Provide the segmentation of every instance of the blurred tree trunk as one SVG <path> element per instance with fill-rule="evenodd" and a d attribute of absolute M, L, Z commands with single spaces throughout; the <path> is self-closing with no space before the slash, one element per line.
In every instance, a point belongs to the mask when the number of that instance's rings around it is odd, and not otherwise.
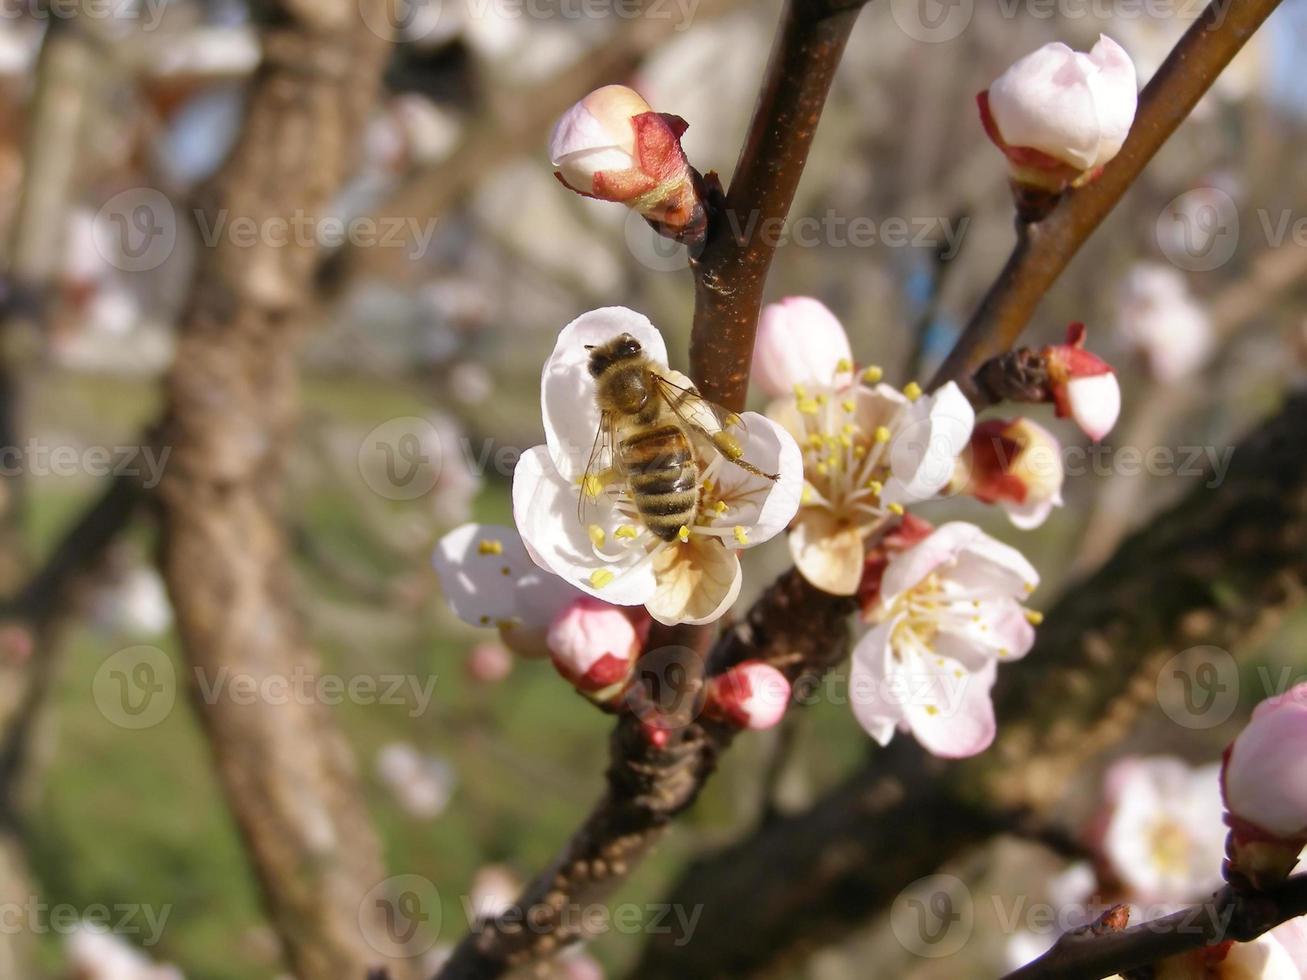
<path fill-rule="evenodd" d="M 358 149 L 367 113 L 373 104 L 390 44 L 368 26 L 386 24 L 387 0 L 285 0 L 265 8 L 264 61 L 253 81 L 243 130 L 232 155 L 199 200 L 209 229 L 238 220 L 258 228 L 253 245 L 231 235 L 203 247 L 168 385 L 163 441 L 173 451 L 161 488 L 161 559 L 189 666 L 194 701 L 211 744 L 221 779 L 262 885 L 269 913 L 297 980 L 363 980 L 369 968 L 385 963 L 382 907 L 367 897 L 386 877 L 378 841 L 364 805 L 354 756 L 328 707 L 309 697 L 247 703 L 215 685 L 247 677 L 256 685 L 319 675 L 320 667 L 295 606 L 282 505 L 283 474 L 298 421 L 297 355 L 318 253 L 310 241 L 285 229 L 326 216 Z M 405 976 L 401 963 L 389 963 L 393 977 Z"/>

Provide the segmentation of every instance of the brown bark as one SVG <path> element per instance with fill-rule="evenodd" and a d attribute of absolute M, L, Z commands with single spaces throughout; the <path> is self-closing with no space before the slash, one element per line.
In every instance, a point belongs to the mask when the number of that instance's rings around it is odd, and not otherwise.
<path fill-rule="evenodd" d="M 161 560 L 191 672 L 193 700 L 209 739 L 221 780 L 261 882 L 271 920 L 282 938 L 289 966 L 300 980 L 359 978 L 382 961 L 380 909 L 364 905 L 365 895 L 386 877 L 379 846 L 364 806 L 354 759 L 330 711 L 318 701 L 239 704 L 221 695 L 205 698 L 196 679 L 247 676 L 257 683 L 319 674 L 319 663 L 296 610 L 282 509 L 282 477 L 297 418 L 297 353 L 317 256 L 311 245 L 262 235 L 252 248 L 224 240 L 202 254 L 167 389 L 167 413 L 161 441 L 173 451 L 160 491 L 162 527 Z M 290 0 L 274 6 L 264 36 L 264 63 L 255 76 L 239 145 L 201 199 L 210 228 L 220 220 L 252 219 L 261 229 L 302 214 L 312 221 L 324 215 L 346 175 L 390 47 L 360 17 L 382 24 L 386 0 Z"/>
<path fill-rule="evenodd" d="M 693 863 L 665 900 L 688 907 L 704 906 L 695 941 L 681 947 L 654 936 L 636 973 L 643 979 L 740 977 L 763 974 L 779 961 L 836 940 L 888 906 L 900 889 L 992 835 L 1000 812 L 1047 813 L 1079 770 L 1116 744 L 1142 706 L 1152 701 L 1159 667 L 1176 652 L 1208 643 L 1231 651 L 1263 631 L 1269 620 L 1307 595 L 1307 458 L 1299 451 L 1307 437 L 1307 395 L 1299 395 L 1237 447 L 1225 482 L 1217 489 L 1197 488 L 1176 506 L 1129 539 L 1097 574 L 1070 589 L 1050 612 L 1027 659 L 1001 673 L 996 698 L 1000 738 L 983 756 L 950 767 L 930 759 L 903 735 L 840 787 L 803 813 L 777 820 L 732 846 Z"/>

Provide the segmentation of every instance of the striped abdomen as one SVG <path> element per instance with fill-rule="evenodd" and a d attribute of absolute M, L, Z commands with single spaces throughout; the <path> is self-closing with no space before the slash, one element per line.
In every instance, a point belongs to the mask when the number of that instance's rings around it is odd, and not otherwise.
<path fill-rule="evenodd" d="M 681 527 L 693 524 L 698 504 L 698 470 L 689 440 L 678 424 L 656 423 L 647 428 L 626 430 L 617 444 L 618 460 L 639 513 L 645 525 L 658 537 L 669 541 L 675 539 Z"/>

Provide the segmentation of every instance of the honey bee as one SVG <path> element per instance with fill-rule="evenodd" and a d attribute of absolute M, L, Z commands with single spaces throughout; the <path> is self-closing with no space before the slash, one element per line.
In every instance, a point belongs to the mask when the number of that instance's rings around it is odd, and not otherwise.
<path fill-rule="evenodd" d="M 609 460 L 615 476 L 623 480 L 642 522 L 654 535 L 668 542 L 677 538 L 683 528 L 693 524 L 700 503 L 702 475 L 694 444 L 707 445 L 731 462 L 753 474 L 774 481 L 780 476 L 765 473 L 744 459 L 740 441 L 727 429 L 743 429 L 741 417 L 704 399 L 693 386 L 680 385 L 665 376 L 663 368 L 646 355 L 638 339 L 625 332 L 602 345 L 587 345 L 589 356 L 588 369 L 596 384 L 596 400 L 601 413 L 600 425 L 582 483 L 581 508 L 598 472 L 606 469 L 602 461 Z"/>

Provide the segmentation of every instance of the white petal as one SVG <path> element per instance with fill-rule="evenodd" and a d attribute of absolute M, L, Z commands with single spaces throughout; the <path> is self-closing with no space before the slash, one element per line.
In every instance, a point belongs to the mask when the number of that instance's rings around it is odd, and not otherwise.
<path fill-rule="evenodd" d="M 655 586 L 652 568 L 642 548 L 634 547 L 616 551 L 618 558 L 608 562 L 595 555 L 587 526 L 583 526 L 577 516 L 578 489 L 562 477 L 553 466 L 545 446 L 536 446 L 523 455 L 515 469 L 512 488 L 514 520 L 534 560 L 586 593 L 617 605 L 636 605 L 645 603 L 653 593 Z M 609 542 L 620 520 L 604 496 L 591 506 L 586 516 L 605 531 Z"/>
<path fill-rule="evenodd" d="M 1019 659 L 1027 654 L 1033 645 L 1035 634 L 1034 628 L 1027 619 L 1022 608 L 1014 600 L 1006 599 L 980 603 L 980 607 L 973 609 L 962 625 L 952 624 L 942 628 L 937 638 L 937 648 L 941 654 L 957 659 L 970 669 L 976 669 L 986 661 L 994 660 L 1005 662 Z"/>
<path fill-rule="evenodd" d="M 996 125 L 1005 142 L 1010 146 L 1034 148 L 1082 169 L 1094 166 L 1098 153 L 1101 133 L 1094 96 L 1088 78 L 1096 67 L 1063 43 L 1047 44 L 1013 64 L 989 89 L 988 102 Z"/>
<path fill-rule="evenodd" d="M 1094 441 L 1099 441 L 1111 431 L 1119 415 L 1121 403 L 1120 388 L 1114 371 L 1103 374 L 1073 378 L 1066 384 L 1070 412 L 1077 425 Z"/>
<path fill-rule="evenodd" d="M 620 149 L 612 148 L 599 148 L 568 154 L 555 162 L 556 168 L 570 187 L 589 193 L 593 191 L 594 178 L 596 174 L 605 171 L 621 171 L 635 168 L 635 160 L 631 155 Z"/>
<path fill-rule="evenodd" d="M 1005 500 L 999 501 L 1012 525 L 1022 530 L 1032 530 L 1039 527 L 1044 523 L 1054 507 L 1061 505 L 1061 497 L 1050 499 L 1039 499 L 1031 498 L 1020 504 Z"/>
<path fill-rule="evenodd" d="M 724 459 L 716 467 L 714 496 L 728 503 L 728 510 L 713 523 L 743 527 L 747 533 L 743 547 L 749 547 L 769 540 L 788 526 L 799 508 L 804 483 L 802 454 L 794 439 L 783 427 L 758 413 L 748 412 L 741 415 L 748 434 L 744 444 L 744 460 L 765 472 L 780 475 L 776 481 L 757 476 Z M 729 547 L 738 546 L 734 537 L 725 540 Z"/>
<path fill-rule="evenodd" d="M 971 538 L 959 552 L 957 563 L 948 576 L 969 589 L 985 588 L 997 596 L 1012 596 L 1023 598 L 1037 586 L 1040 580 L 1038 570 L 1016 549 L 981 532 Z"/>
<path fill-rule="evenodd" d="M 472 625 L 491 626 L 519 615 L 518 582 L 529 582 L 529 587 L 557 598 L 562 596 L 567 587 L 559 578 L 541 572 L 530 559 L 516 530 L 510 527 L 495 525 L 465 524 L 444 535 L 437 544 L 432 560 L 445 598 L 453 612 L 463 621 Z"/>
<path fill-rule="evenodd" d="M 939 567 L 956 559 L 963 549 L 984 534 L 977 526 L 963 522 L 951 522 L 940 526 L 927 537 L 906 551 L 896 556 L 889 562 L 882 580 L 881 593 L 883 601 L 889 601 L 920 582 Z"/>
<path fill-rule="evenodd" d="M 969 673 L 958 662 L 942 656 L 915 657 L 913 686 L 931 695 L 930 699 L 910 698 L 905 708 L 905 715 L 915 737 L 930 753 L 943 758 L 962 758 L 979 754 L 992 744 L 996 726 L 990 694 L 998 669 L 992 661 L 979 671 Z"/>
<path fill-rule="evenodd" d="M 930 498 L 948 483 L 953 474 L 958 456 L 967 447 L 975 420 L 974 408 L 952 381 L 932 395 L 922 398 L 910 408 L 904 420 L 894 433 L 890 449 L 890 466 L 892 477 L 882 494 L 882 502 L 906 504 Z"/>
<path fill-rule="evenodd" d="M 800 511 L 788 539 L 792 557 L 799 571 L 807 581 L 819 589 L 834 595 L 855 595 L 864 572 L 865 544 L 860 528 L 839 522 L 826 508 L 810 507 Z"/>
<path fill-rule="evenodd" d="M 855 718 L 874 740 L 881 745 L 888 744 L 900 722 L 904 719 L 902 699 L 889 696 L 891 688 L 890 675 L 895 663 L 889 644 L 889 638 L 898 622 L 896 618 L 877 626 L 863 636 L 853 650 L 849 681 L 850 702 Z"/>
<path fill-rule="evenodd" d="M 660 623 L 671 625 L 682 623 L 699 625 L 715 621 L 727 611 L 738 596 L 742 581 L 741 563 L 733 550 L 725 548 L 714 538 L 694 537 L 688 543 L 667 545 L 654 561 L 657 588 L 645 604 L 651 616 Z"/>
<path fill-rule="evenodd" d="M 775 397 L 790 394 L 796 384 L 832 385 L 841 361 L 851 364 L 852 354 L 847 335 L 839 321 L 823 303 L 810 297 L 794 296 L 766 305 L 760 314 L 753 356 L 753 379 L 768 395 Z"/>
<path fill-rule="evenodd" d="M 588 370 L 589 353 L 585 346 L 604 343 L 623 333 L 629 333 L 639 341 L 650 358 L 662 366 L 666 364 L 666 348 L 661 335 L 645 316 L 623 307 L 607 307 L 585 313 L 564 327 L 542 371 L 541 405 L 547 445 L 555 466 L 568 481 L 577 481 L 584 472 L 599 426 L 600 412 L 595 399 L 595 386 Z"/>
<path fill-rule="evenodd" d="M 1135 67 L 1128 54 L 1110 37 L 1102 34 L 1088 57 L 1097 70 L 1088 75 L 1088 82 L 1093 94 L 1100 129 L 1098 150 L 1092 166 L 1101 166 L 1114 157 L 1122 146 L 1133 122 L 1137 106 L 1138 85 Z"/>

